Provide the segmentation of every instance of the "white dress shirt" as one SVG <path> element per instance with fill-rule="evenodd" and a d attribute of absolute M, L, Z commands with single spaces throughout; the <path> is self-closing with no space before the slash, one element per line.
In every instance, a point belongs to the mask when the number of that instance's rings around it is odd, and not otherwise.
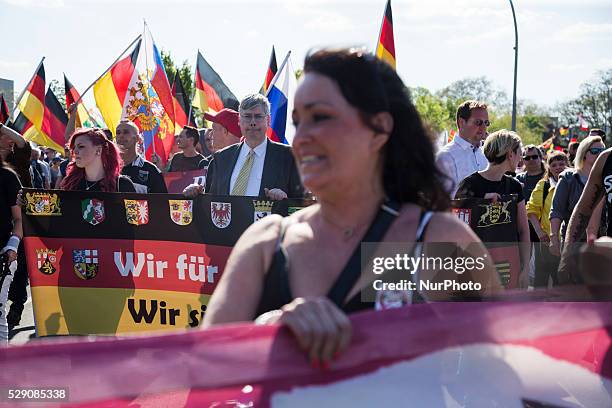
<path fill-rule="evenodd" d="M 254 153 L 254 160 L 249 177 L 245 194 L 245 196 L 258 196 L 259 194 L 263 172 L 265 158 L 267 147 L 267 137 L 262 143 L 253 149 Z M 241 169 L 247 158 L 248 154 L 251 149 L 246 143 L 243 143 L 237 160 L 231 175 L 229 192 L 233 190 L 235 184 Z"/>
<path fill-rule="evenodd" d="M 482 147 L 475 147 L 469 142 L 457 135 L 452 141 L 444 146 L 437 154 L 436 159 L 436 163 L 439 169 L 446 175 L 450 177 L 451 181 L 446 180 L 445 188 L 453 199 L 460 183 L 468 176 L 476 172 L 487 168 L 488 162 L 482 151 Z"/>

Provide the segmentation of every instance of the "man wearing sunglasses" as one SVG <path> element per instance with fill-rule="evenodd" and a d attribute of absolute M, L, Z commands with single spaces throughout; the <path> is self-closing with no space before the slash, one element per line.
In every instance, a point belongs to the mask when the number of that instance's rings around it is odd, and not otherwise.
<path fill-rule="evenodd" d="M 608 223 L 606 236 L 612 237 L 612 192 L 612 149 L 603 147 L 603 142 L 596 146 L 591 146 L 586 154 L 596 157 L 582 194 L 572 213 L 565 237 L 565 241 L 559 271 L 559 283 L 581 282 L 581 278 L 576 275 L 578 269 L 576 251 L 576 244 L 580 242 L 581 234 L 586 228 L 598 204 L 603 200 L 603 209 L 607 214 Z M 610 269 L 610 265 L 601 265 L 602 271 Z M 607 250 L 612 251 L 612 246 L 608 246 Z M 605 132 L 601 138 L 605 139 Z"/>
<path fill-rule="evenodd" d="M 532 192 L 538 182 L 544 176 L 544 165 L 541 152 L 537 146 L 533 145 L 528 145 L 524 147 L 523 160 L 525 164 L 525 171 L 517 175 L 517 179 L 523 184 L 523 192 L 525 197 L 525 201 L 528 202 Z"/>
<path fill-rule="evenodd" d="M 445 186 L 451 197 L 454 197 L 458 186 L 463 179 L 470 175 L 487 167 L 488 162 L 482 151 L 482 143 L 488 134 L 487 129 L 490 124 L 488 117 L 487 107 L 485 103 L 473 100 L 467 100 L 458 107 L 456 115 L 456 123 L 460 133 L 439 151 L 436 157 L 438 168 L 448 177 Z"/>

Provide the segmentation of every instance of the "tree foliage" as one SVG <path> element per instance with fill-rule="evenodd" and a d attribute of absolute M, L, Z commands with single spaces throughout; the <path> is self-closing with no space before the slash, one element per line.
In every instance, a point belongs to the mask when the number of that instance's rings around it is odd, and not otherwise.
<path fill-rule="evenodd" d="M 49 84 L 50 88 L 57 98 L 60 104 L 61 104 L 65 111 L 67 110 L 66 104 L 65 89 L 64 84 L 57 80 L 58 79 L 53 79 Z"/>
<path fill-rule="evenodd" d="M 194 84 L 194 70 L 187 60 L 184 61 L 180 67 L 172 58 L 171 53 L 163 50 L 162 49 L 161 54 L 162 61 L 171 86 L 177 73 L 177 71 L 187 98 L 190 104 L 194 94 L 195 85 Z M 200 124 L 202 123 L 202 115 L 198 108 L 192 106 L 192 112 Z"/>
<path fill-rule="evenodd" d="M 598 72 L 595 77 L 591 80 L 582 84 L 580 88 L 580 93 L 578 97 L 557 106 L 557 110 L 563 124 L 570 125 L 577 123 L 579 114 L 583 117 L 591 128 L 601 128 L 610 133 L 612 130 L 612 69 Z"/>

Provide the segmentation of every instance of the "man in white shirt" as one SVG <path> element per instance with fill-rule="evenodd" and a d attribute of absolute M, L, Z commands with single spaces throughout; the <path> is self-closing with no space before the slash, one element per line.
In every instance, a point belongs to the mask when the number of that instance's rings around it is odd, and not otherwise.
<path fill-rule="evenodd" d="M 285 198 L 303 198 L 304 191 L 291 150 L 291 146 L 273 142 L 266 137 L 266 133 L 270 124 L 270 107 L 267 98 L 259 93 L 246 96 L 241 102 L 239 109 L 239 125 L 244 141 L 240 143 L 234 144 L 214 153 L 208 168 L 205 191 L 210 194 L 266 197 L 273 200 L 281 200 Z M 202 188 L 191 185 L 183 192 L 187 195 L 192 195 Z"/>
<path fill-rule="evenodd" d="M 456 123 L 460 133 L 439 151 L 436 157 L 438 167 L 448 178 L 444 184 L 452 199 L 453 198 L 461 181 L 468 176 L 478 171 L 486 169 L 488 162 L 482 151 L 482 143 L 488 135 L 487 129 L 490 124 L 486 104 L 475 100 L 467 100 L 458 107 L 456 115 Z"/>

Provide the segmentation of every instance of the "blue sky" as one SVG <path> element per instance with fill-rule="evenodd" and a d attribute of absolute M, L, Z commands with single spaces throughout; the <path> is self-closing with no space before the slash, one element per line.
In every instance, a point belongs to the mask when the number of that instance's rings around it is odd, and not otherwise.
<path fill-rule="evenodd" d="M 4 40 L 0 55 L 0 77 L 15 80 L 15 92 L 20 92 L 32 74 L 40 58 L 44 55 L 48 83 L 52 79 L 62 80 L 64 71 L 80 92 L 101 74 L 127 45 L 143 30 L 143 18 L 147 21 L 159 49 L 170 51 L 177 62 L 188 60 L 193 66 L 198 48 L 238 97 L 259 89 L 266 69 L 272 44 L 276 47 L 279 64 L 288 50 L 292 51 L 293 66 L 302 66 L 303 56 L 311 47 L 360 45 L 374 48 L 386 0 L 254 0 L 250 1 L 140 0 L 0 0 L 0 34 Z M 512 91 L 514 29 L 508 0 L 392 0 L 398 71 L 406 84 L 437 90 L 456 80 L 470 76 L 486 76 L 510 95 Z M 608 0 L 515 0 L 520 40 L 518 97 L 549 106 L 576 96 L 580 84 L 592 78 L 596 71 L 612 68 L 612 2 Z M 85 101 L 92 101 L 91 91 Z"/>

